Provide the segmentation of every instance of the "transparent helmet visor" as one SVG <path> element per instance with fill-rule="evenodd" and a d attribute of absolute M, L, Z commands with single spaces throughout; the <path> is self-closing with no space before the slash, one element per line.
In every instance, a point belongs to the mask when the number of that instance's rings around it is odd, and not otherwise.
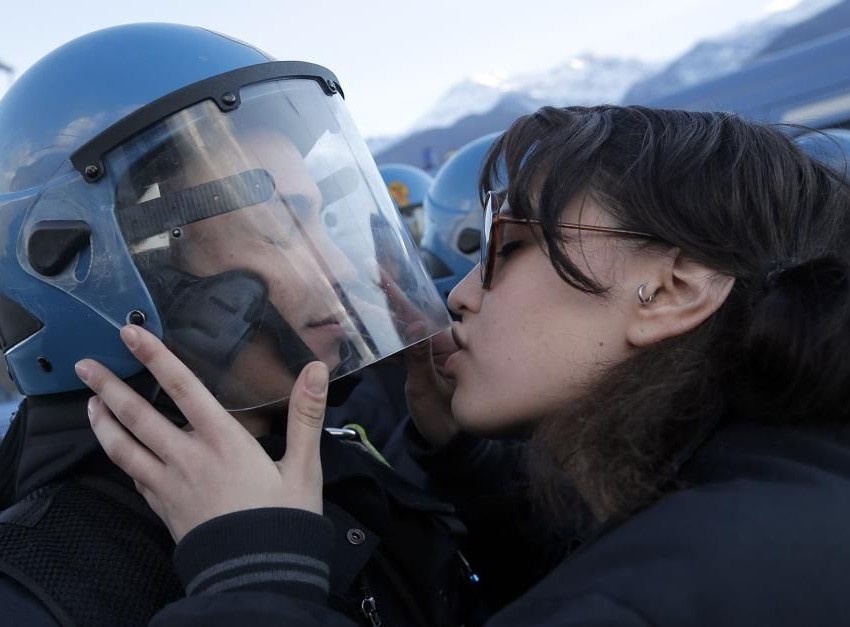
<path fill-rule="evenodd" d="M 106 155 L 107 182 L 114 195 L 114 218 L 135 272 L 147 289 L 166 345 L 182 359 L 229 410 L 251 409 L 288 398 L 295 378 L 305 364 L 317 359 L 327 363 L 333 378 L 341 377 L 436 333 L 450 324 L 448 315 L 415 250 L 415 246 L 339 96 L 327 96 L 314 80 L 286 79 L 244 87 L 239 108 L 224 114 L 208 100 L 168 117 Z"/>

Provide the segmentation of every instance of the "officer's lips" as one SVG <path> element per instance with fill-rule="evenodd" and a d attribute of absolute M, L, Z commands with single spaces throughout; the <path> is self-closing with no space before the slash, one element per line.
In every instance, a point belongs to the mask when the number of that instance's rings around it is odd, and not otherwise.
<path fill-rule="evenodd" d="M 316 330 L 325 332 L 343 334 L 344 330 L 340 321 L 336 316 L 329 316 L 324 318 L 313 320 L 306 325 L 308 330 Z"/>
<path fill-rule="evenodd" d="M 316 318 L 306 324 L 300 332 L 303 340 L 318 359 L 325 362 L 332 369 L 338 365 L 340 346 L 346 336 L 345 330 L 338 316 L 331 316 Z"/>

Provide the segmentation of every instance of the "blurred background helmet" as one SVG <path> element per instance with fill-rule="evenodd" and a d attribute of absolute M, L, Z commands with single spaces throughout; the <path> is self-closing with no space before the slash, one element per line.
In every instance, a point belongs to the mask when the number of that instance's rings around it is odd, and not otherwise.
<path fill-rule="evenodd" d="M 839 128 L 826 129 L 810 131 L 795 138 L 795 142 L 810 156 L 824 164 L 850 183 L 850 130 Z"/>
<path fill-rule="evenodd" d="M 416 244 L 420 243 L 424 228 L 424 216 L 423 205 L 425 197 L 433 181 L 432 177 L 422 169 L 405 164 L 385 164 L 378 167 L 383 179 L 392 198 L 403 218 Z"/>
<path fill-rule="evenodd" d="M 442 297 L 446 299 L 450 291 L 478 262 L 483 212 L 478 190 L 478 179 L 486 154 L 501 133 L 497 132 L 480 137 L 461 148 L 439 169 L 425 198 L 424 207 L 425 226 L 420 247 L 423 260 Z"/>
<path fill-rule="evenodd" d="M 368 150 L 347 111 L 338 79 L 324 67 L 295 61 L 277 62 L 254 47 L 205 29 L 169 24 L 136 24 L 97 31 L 66 44 L 39 61 L 14 84 L 0 102 L 0 347 L 21 394 L 40 395 L 84 389 L 72 368 L 80 358 L 95 358 L 124 379 L 144 370 L 122 344 L 117 329 L 128 323 L 139 324 L 161 337 L 230 411 L 263 406 L 285 399 L 301 366 L 316 358 L 326 362 L 337 379 L 434 333 L 448 324 L 448 317 Z M 373 225 L 380 224 L 380 243 L 374 238 Z M 392 279 L 404 275 L 403 287 Z"/>

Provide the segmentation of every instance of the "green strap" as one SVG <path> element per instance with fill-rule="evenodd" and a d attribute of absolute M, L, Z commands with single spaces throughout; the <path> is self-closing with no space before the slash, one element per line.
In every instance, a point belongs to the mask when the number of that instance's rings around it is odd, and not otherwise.
<path fill-rule="evenodd" d="M 360 439 L 360 442 L 369 453 L 379 461 L 388 467 L 393 468 L 378 450 L 369 440 L 365 429 L 362 425 L 355 423 L 349 423 L 343 426 L 357 432 Z"/>

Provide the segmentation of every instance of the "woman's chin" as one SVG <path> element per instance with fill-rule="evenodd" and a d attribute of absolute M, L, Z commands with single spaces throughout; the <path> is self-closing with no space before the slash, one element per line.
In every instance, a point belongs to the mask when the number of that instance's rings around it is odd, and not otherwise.
<path fill-rule="evenodd" d="M 452 413 L 461 430 L 470 434 L 487 439 L 503 439 L 512 438 L 525 439 L 530 435 L 536 421 L 528 418 L 521 418 L 505 412 L 504 407 L 495 407 L 494 404 L 486 405 L 476 398 L 476 402 L 466 403 L 464 398 L 455 393 L 452 400 Z"/>
<path fill-rule="evenodd" d="M 493 420 L 493 415 L 492 408 L 489 409 L 478 402 L 467 403 L 463 397 L 455 393 L 452 399 L 452 413 L 455 420 L 460 427 L 462 431 L 481 437 L 488 438 L 496 437 L 499 430 L 498 426 L 498 422 Z"/>

